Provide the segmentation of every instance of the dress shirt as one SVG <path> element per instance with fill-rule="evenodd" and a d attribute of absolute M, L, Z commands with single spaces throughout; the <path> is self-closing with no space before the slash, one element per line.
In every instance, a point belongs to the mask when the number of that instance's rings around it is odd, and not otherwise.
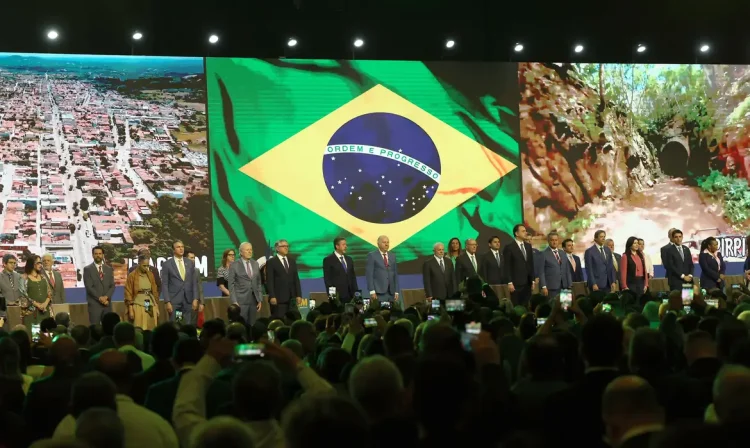
<path fill-rule="evenodd" d="M 496 263 L 498 263 L 500 259 L 500 251 L 498 250 L 491 249 L 492 255 L 493 253 L 493 258 L 494 258 Z"/>
<path fill-rule="evenodd" d="M 644 253 L 644 259 L 645 261 L 647 274 L 651 277 L 654 277 L 654 270 L 652 262 L 650 257 L 648 254 Z"/>

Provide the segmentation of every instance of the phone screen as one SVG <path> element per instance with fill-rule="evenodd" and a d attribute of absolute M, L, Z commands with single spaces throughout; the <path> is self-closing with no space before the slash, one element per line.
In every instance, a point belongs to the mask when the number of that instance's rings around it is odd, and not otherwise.
<path fill-rule="evenodd" d="M 461 333 L 461 338 L 462 344 L 465 350 L 470 351 L 471 349 L 471 341 L 477 338 L 481 330 L 481 323 L 477 322 L 470 322 L 465 325 L 465 331 Z"/>
<path fill-rule="evenodd" d="M 465 305 L 463 300 L 446 300 L 446 311 L 451 312 L 460 311 L 464 311 Z"/>
<path fill-rule="evenodd" d="M 603 304 L 603 306 L 602 308 L 604 312 L 611 312 L 611 304 Z"/>
<path fill-rule="evenodd" d="M 740 285 L 736 284 L 734 284 L 730 287 L 732 287 L 732 289 L 740 289 Z"/>
<path fill-rule="evenodd" d="M 717 308 L 718 306 L 718 299 L 706 299 L 705 302 L 708 306 L 711 306 Z"/>
<path fill-rule="evenodd" d="M 367 318 L 364 320 L 365 326 L 365 327 L 369 328 L 376 327 L 377 325 L 377 321 L 373 318 Z"/>
<path fill-rule="evenodd" d="M 565 311 L 569 310 L 569 309 L 572 304 L 572 290 L 568 289 L 562 289 L 560 292 L 560 302 L 562 309 L 567 310 Z"/>
<path fill-rule="evenodd" d="M 179 321 L 182 320 L 183 316 L 183 315 L 182 311 L 178 310 L 176 311 L 175 312 L 175 319 Z"/>
<path fill-rule="evenodd" d="M 336 287 L 329 287 L 328 290 L 328 295 L 330 296 L 334 296 L 336 293 Z"/>
<path fill-rule="evenodd" d="M 544 325 L 546 323 L 547 319 L 548 318 L 537 318 L 537 326 L 540 327 Z"/>
<path fill-rule="evenodd" d="M 428 315 L 427 318 L 427 320 L 432 320 L 436 318 L 438 316 L 434 315 Z"/>
<path fill-rule="evenodd" d="M 38 342 L 40 337 L 40 324 L 32 324 L 31 328 L 32 336 L 32 341 L 34 342 Z"/>
<path fill-rule="evenodd" d="M 432 300 L 431 307 L 433 311 L 436 311 L 440 309 L 440 304 L 439 300 Z"/>
<path fill-rule="evenodd" d="M 235 346 L 235 357 L 240 358 L 247 358 L 262 357 L 264 356 L 265 346 L 264 344 L 240 344 Z"/>
<path fill-rule="evenodd" d="M 370 299 L 364 299 L 362 300 L 363 304 L 363 310 L 367 310 L 369 308 L 370 304 Z"/>
<path fill-rule="evenodd" d="M 309 299 L 308 303 L 310 311 L 314 309 L 316 305 L 316 301 L 313 299 Z"/>
<path fill-rule="evenodd" d="M 380 304 L 381 308 L 386 309 L 391 309 L 391 303 L 389 302 L 381 302 Z"/>
<path fill-rule="evenodd" d="M 694 290 L 692 285 L 683 285 L 682 292 L 682 301 L 684 306 L 687 306 L 691 305 L 693 297 Z"/>

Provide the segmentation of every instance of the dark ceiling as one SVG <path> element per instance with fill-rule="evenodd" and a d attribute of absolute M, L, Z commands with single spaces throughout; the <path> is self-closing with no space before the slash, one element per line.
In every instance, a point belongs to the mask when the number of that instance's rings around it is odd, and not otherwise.
<path fill-rule="evenodd" d="M 590 61 L 703 62 L 750 63 L 750 1 L 714 0 L 710 2 L 691 0 L 548 1 L 460 0 L 211 0 L 205 2 L 166 0 L 51 0 L 29 1 L 12 0 L 4 5 L 0 30 L 0 51 L 113 54 L 273 57 L 391 59 L 405 59 Z M 60 32 L 60 39 L 51 44 L 44 35 L 51 26 Z M 352 55 L 352 41 L 355 35 L 366 40 L 365 46 Z M 696 52 L 701 41 L 711 43 L 712 51 L 706 55 Z M 217 33 L 222 40 L 215 47 L 207 44 L 207 35 Z M 581 55 L 575 55 L 571 49 L 576 42 L 582 42 L 587 48 Z M 513 54 L 512 47 L 519 40 L 527 48 L 522 55 Z M 136 29 L 146 37 L 133 47 L 131 36 Z M 293 50 L 286 47 L 287 38 L 295 36 L 300 44 Z M 456 40 L 456 47 L 448 52 L 443 45 L 448 37 Z M 649 51 L 638 55 L 634 50 L 637 43 L 646 43 Z"/>

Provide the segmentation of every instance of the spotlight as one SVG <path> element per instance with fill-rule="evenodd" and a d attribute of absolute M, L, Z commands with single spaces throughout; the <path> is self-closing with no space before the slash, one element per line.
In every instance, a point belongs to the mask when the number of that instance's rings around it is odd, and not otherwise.
<path fill-rule="evenodd" d="M 578 44 L 574 47 L 574 51 L 575 53 L 579 53 L 583 52 L 584 48 L 584 46 L 580 44 Z"/>
<path fill-rule="evenodd" d="M 135 40 L 141 40 L 143 38 L 143 34 L 139 32 L 135 32 L 132 37 L 134 41 Z"/>
<path fill-rule="evenodd" d="M 445 46 L 446 48 L 450 49 L 454 47 L 455 45 L 455 41 L 450 39 L 446 41 Z"/>
<path fill-rule="evenodd" d="M 364 41 L 360 38 L 356 38 L 353 43 L 354 46 L 358 48 L 362 47 L 364 45 Z"/>
<path fill-rule="evenodd" d="M 710 50 L 710 46 L 707 44 L 702 44 L 700 48 L 700 52 L 705 53 L 709 51 Z"/>
<path fill-rule="evenodd" d="M 294 38 L 290 38 L 287 43 L 288 47 L 295 47 L 298 43 L 298 41 Z"/>
<path fill-rule="evenodd" d="M 636 51 L 639 53 L 642 53 L 646 51 L 646 46 L 642 44 L 639 44 L 637 47 Z"/>
<path fill-rule="evenodd" d="M 211 35 L 210 36 L 208 40 L 210 42 L 208 43 L 215 44 L 219 41 L 219 37 L 217 35 L 213 34 Z"/>
<path fill-rule="evenodd" d="M 514 47 L 514 51 L 517 52 L 522 52 L 524 48 L 524 46 L 520 43 L 516 43 Z"/>
<path fill-rule="evenodd" d="M 47 34 L 47 38 L 50 40 L 56 40 L 59 36 L 58 32 L 55 30 L 49 30 Z"/>

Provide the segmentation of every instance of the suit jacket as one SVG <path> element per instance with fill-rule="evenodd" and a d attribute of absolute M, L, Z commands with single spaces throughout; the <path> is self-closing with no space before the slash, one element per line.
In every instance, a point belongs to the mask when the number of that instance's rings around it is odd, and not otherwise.
<path fill-rule="evenodd" d="M 323 274 L 326 291 L 331 287 L 335 287 L 338 295 L 340 299 L 350 299 L 354 297 L 354 293 L 359 289 L 358 286 L 352 257 L 344 255 L 346 265 L 346 271 L 339 257 L 336 253 L 332 253 L 323 259 Z"/>
<path fill-rule="evenodd" d="M 468 253 L 464 252 L 456 258 L 455 273 L 457 286 L 468 278 L 478 275 L 481 270 L 481 257 L 477 254 L 475 254 L 475 258 L 477 266 L 477 269 L 475 270 Z"/>
<path fill-rule="evenodd" d="M 572 285 L 572 270 L 566 253 L 562 250 L 558 248 L 558 255 L 561 261 L 558 262 L 553 253 L 553 249 L 549 248 L 541 252 L 538 257 L 538 268 L 539 284 L 540 288 L 546 287 L 550 290 L 570 289 Z"/>
<path fill-rule="evenodd" d="M 194 262 L 183 256 L 185 274 L 184 281 L 181 276 L 175 259 L 171 258 L 162 264 L 161 275 L 162 286 L 160 291 L 163 303 L 192 303 L 193 300 L 198 298 L 197 292 L 198 288 L 198 280 L 195 275 L 196 271 Z"/>
<path fill-rule="evenodd" d="M 622 257 L 621 254 L 616 253 L 612 252 L 613 258 L 613 266 L 615 270 L 616 277 L 617 279 L 617 273 L 619 273 L 621 269 L 621 265 L 620 267 Z M 615 266 L 616 263 L 616 268 Z"/>
<path fill-rule="evenodd" d="M 481 256 L 481 262 L 479 262 L 479 275 L 485 282 L 491 285 L 495 285 L 502 284 L 502 254 L 500 250 L 498 252 L 498 256 L 500 260 L 499 264 L 492 250 L 490 250 Z"/>
<path fill-rule="evenodd" d="M 13 279 L 11 288 L 11 282 L 7 272 L 3 270 L 0 273 L 0 298 L 0 313 L 5 314 L 7 305 L 16 305 L 22 296 L 21 289 L 22 279 L 21 275 L 14 271 L 9 273 Z"/>
<path fill-rule="evenodd" d="M 69 412 L 72 385 L 78 376 L 78 372 L 70 368 L 64 369 L 56 368 L 52 375 L 38 380 L 32 383 L 26 396 L 24 406 L 23 415 L 27 422 L 34 422 L 31 426 L 32 436 L 36 440 L 52 437 L 56 427 Z"/>
<path fill-rule="evenodd" d="M 588 284 L 590 288 L 597 284 L 599 289 L 608 289 L 615 283 L 616 279 L 612 258 L 612 253 L 607 246 L 603 246 L 604 256 L 603 258 L 597 246 L 595 243 L 585 251 L 584 258 L 587 270 Z"/>
<path fill-rule="evenodd" d="M 204 303 L 203 280 L 199 269 L 196 267 L 194 271 L 194 273 L 196 280 L 197 286 L 196 295 L 197 300 L 198 298 L 199 303 Z"/>
<path fill-rule="evenodd" d="M 289 266 L 288 272 L 277 255 L 268 259 L 266 264 L 267 274 L 267 282 L 266 286 L 269 299 L 276 298 L 278 303 L 288 303 L 291 299 L 295 299 L 302 296 L 298 270 L 295 262 L 287 254 L 286 259 Z"/>
<path fill-rule="evenodd" d="M 584 278 L 582 266 L 580 258 L 577 255 L 571 254 L 575 262 L 575 270 L 569 259 L 568 260 L 568 264 L 570 267 L 572 275 L 572 282 L 583 282 Z M 565 254 L 567 259 L 567 252 L 566 254 Z"/>
<path fill-rule="evenodd" d="M 42 270 L 42 276 L 47 280 L 48 284 L 52 289 L 51 304 L 61 304 L 65 303 L 65 292 L 63 280 L 60 273 L 57 271 L 53 270 L 52 273 L 54 281 L 54 285 L 53 287 L 46 270 Z"/>
<path fill-rule="evenodd" d="M 720 288 L 724 286 L 720 279 L 720 275 L 724 274 L 726 270 L 726 264 L 723 259 L 722 255 L 718 252 L 718 257 L 720 261 L 719 266 L 713 256 L 707 253 L 701 253 L 699 256 L 699 264 L 701 268 L 700 284 L 702 288 L 708 290 L 716 288 Z"/>
<path fill-rule="evenodd" d="M 442 299 L 446 299 L 452 297 L 456 290 L 456 280 L 452 262 L 448 257 L 443 257 L 444 273 L 435 256 L 431 256 L 423 265 L 422 273 L 425 292 L 427 298 Z"/>
<path fill-rule="evenodd" d="M 532 246 L 528 243 L 523 242 L 526 253 L 525 258 L 518 244 L 514 241 L 503 248 L 503 263 L 505 283 L 513 283 L 514 286 L 520 286 L 531 285 L 534 280 L 535 271 L 534 260 L 534 254 Z"/>
<path fill-rule="evenodd" d="M 248 260 L 252 271 L 252 278 L 248 276 L 244 261 L 241 257 L 235 260 L 228 268 L 226 277 L 228 284 L 228 289 L 230 292 L 230 302 L 242 305 L 257 305 L 257 303 L 262 303 L 263 297 L 260 278 L 261 274 L 257 261 L 253 259 Z"/>
<path fill-rule="evenodd" d="M 100 278 L 98 268 L 94 262 L 84 268 L 83 277 L 87 300 L 91 304 L 92 302 L 100 306 L 99 297 L 105 296 L 111 299 L 115 289 L 115 283 L 113 273 L 113 269 L 104 263 L 102 267 L 103 275 L 103 279 Z"/>
<path fill-rule="evenodd" d="M 681 275 L 693 275 L 694 271 L 694 264 L 692 260 L 692 254 L 687 246 L 682 245 L 683 256 L 681 257 L 675 244 L 670 244 L 661 248 L 662 263 L 665 269 L 668 283 L 671 290 L 681 289 L 682 285 L 685 281 L 681 277 Z"/>
<path fill-rule="evenodd" d="M 159 382 L 173 377 L 175 373 L 174 367 L 169 359 L 165 360 L 158 360 L 148 369 L 135 375 L 131 388 L 130 396 L 137 404 L 144 405 L 149 388 L 153 385 Z"/>
<path fill-rule="evenodd" d="M 397 265 L 395 254 L 391 251 L 387 252 L 388 262 L 388 268 L 379 249 L 368 254 L 366 260 L 366 278 L 368 291 L 371 295 L 373 293 L 380 294 L 389 294 L 393 295 L 399 293 L 399 289 Z"/>

